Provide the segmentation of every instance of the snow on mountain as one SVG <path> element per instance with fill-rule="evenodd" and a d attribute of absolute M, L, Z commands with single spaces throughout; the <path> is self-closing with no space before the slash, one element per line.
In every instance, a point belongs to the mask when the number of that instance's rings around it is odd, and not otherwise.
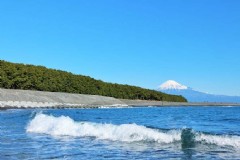
<path fill-rule="evenodd" d="M 167 81 L 159 86 L 157 90 L 168 94 L 178 95 L 182 95 L 184 97 L 190 102 L 214 102 L 231 103 L 240 103 L 240 97 L 238 96 L 230 96 L 220 95 L 216 95 L 205 93 L 198 91 L 192 89 L 175 81 L 171 80 Z"/>
<path fill-rule="evenodd" d="M 181 90 L 188 89 L 188 87 L 177 82 L 173 80 L 169 80 L 164 83 L 160 85 L 158 89 L 161 90 L 170 90 L 168 89 Z"/>

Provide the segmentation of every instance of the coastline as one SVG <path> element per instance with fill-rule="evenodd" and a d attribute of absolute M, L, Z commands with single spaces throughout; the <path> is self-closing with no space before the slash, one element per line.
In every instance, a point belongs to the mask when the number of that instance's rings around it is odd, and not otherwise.
<path fill-rule="evenodd" d="M 165 107 L 170 106 L 204 106 L 202 107 L 207 106 L 240 106 L 240 104 L 238 103 L 223 103 L 207 102 L 198 102 L 200 103 L 194 102 L 172 102 L 160 101 L 156 101 L 140 100 L 132 100 L 122 99 L 120 100 L 130 106 L 161 106 Z"/>
<path fill-rule="evenodd" d="M 21 108 L 96 108 L 117 107 L 115 108 L 122 107 L 133 107 L 140 106 L 138 107 L 149 106 L 157 106 L 161 107 L 174 106 L 240 106 L 240 104 L 234 103 L 205 103 L 173 102 L 157 101 L 139 100 L 117 99 L 112 97 L 108 97 L 96 95 L 74 94 L 70 93 L 54 92 L 36 91 L 28 90 L 0 89 L 0 109 Z"/>
<path fill-rule="evenodd" d="M 122 102 L 122 101 L 115 98 L 96 95 L 74 94 L 70 93 L 54 92 L 36 91 L 28 90 L 22 90 L 4 89 L 0 89 L 0 108 L 4 109 L 5 108 L 69 108 L 67 107 L 76 108 L 74 107 L 79 108 L 103 106 L 125 106 L 126 104 Z"/>

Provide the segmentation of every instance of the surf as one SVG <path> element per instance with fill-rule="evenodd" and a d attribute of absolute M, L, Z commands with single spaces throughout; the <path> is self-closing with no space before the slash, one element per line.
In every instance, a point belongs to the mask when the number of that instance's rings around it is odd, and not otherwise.
<path fill-rule="evenodd" d="M 240 136 L 226 135 L 216 135 L 203 133 L 195 131 L 189 128 L 177 129 L 173 129 L 166 131 L 159 129 L 155 129 L 147 127 L 142 125 L 132 124 L 120 124 L 120 125 L 105 123 L 85 122 L 81 122 L 75 121 L 71 118 L 67 116 L 61 116 L 57 117 L 41 113 L 38 113 L 28 124 L 26 128 L 26 132 L 31 133 L 42 134 L 46 134 L 55 137 L 67 136 L 74 137 L 93 137 L 97 139 L 113 141 L 130 142 L 147 142 L 164 144 L 177 143 L 181 143 L 182 148 L 191 148 L 200 143 L 201 144 L 223 146 L 228 146 L 240 149 Z"/>

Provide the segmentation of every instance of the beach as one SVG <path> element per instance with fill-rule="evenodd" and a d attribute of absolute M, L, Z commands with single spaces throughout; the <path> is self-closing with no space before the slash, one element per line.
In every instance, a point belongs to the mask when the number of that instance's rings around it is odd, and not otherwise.
<path fill-rule="evenodd" d="M 107 106 L 112 107 L 144 106 L 239 106 L 240 104 L 234 103 L 190 103 L 157 101 L 139 100 L 117 99 L 112 97 L 108 97 L 96 95 L 76 94 L 56 92 L 51 92 L 23 90 L 4 89 L 0 89 L 0 109 L 15 108 L 69 108 L 67 107 L 76 108 L 83 108 L 87 107 L 89 108 L 93 107 L 94 108 Z"/>

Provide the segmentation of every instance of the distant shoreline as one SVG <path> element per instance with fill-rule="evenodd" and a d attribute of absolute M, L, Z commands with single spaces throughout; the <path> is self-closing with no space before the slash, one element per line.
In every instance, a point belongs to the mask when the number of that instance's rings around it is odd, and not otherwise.
<path fill-rule="evenodd" d="M 240 106 L 240 104 L 234 103 L 197 103 L 175 102 L 169 102 L 141 100 L 115 99 L 117 98 L 94 95 L 75 94 L 55 92 L 48 92 L 40 91 L 24 90 L 0 89 L 0 109 L 20 108 L 22 109 L 27 108 L 25 109 L 32 108 L 54 108 L 58 109 L 59 108 L 105 108 L 110 107 L 114 108 L 121 107 L 130 107 L 130 106 L 134 107 L 139 106 L 139 107 L 148 106 L 157 106 L 161 107 L 174 106 Z"/>
<path fill-rule="evenodd" d="M 223 103 L 207 102 L 169 102 L 155 101 L 139 100 L 130 100 L 122 99 L 120 100 L 124 102 L 128 105 L 133 106 L 240 106 L 240 104 L 238 103 Z"/>

